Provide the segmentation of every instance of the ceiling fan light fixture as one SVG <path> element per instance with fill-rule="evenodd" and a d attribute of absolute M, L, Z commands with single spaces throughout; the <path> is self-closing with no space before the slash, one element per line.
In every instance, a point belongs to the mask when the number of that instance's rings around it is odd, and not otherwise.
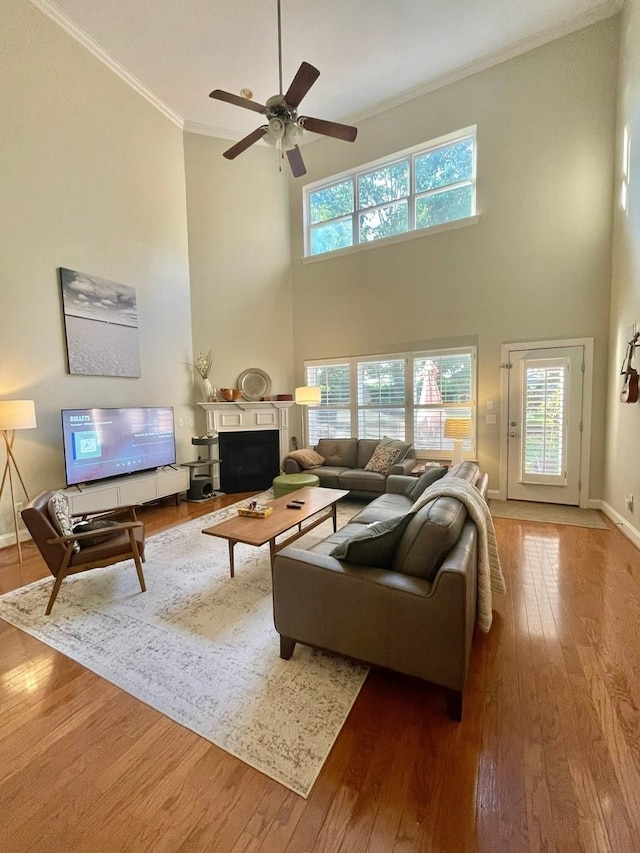
<path fill-rule="evenodd" d="M 254 94 L 252 90 L 248 88 L 244 87 L 240 90 L 240 96 L 248 100 L 252 100 L 254 96 Z"/>
<path fill-rule="evenodd" d="M 294 147 L 300 143 L 303 133 L 302 129 L 297 122 L 293 121 L 288 123 L 285 129 L 283 144 L 286 150 Z"/>

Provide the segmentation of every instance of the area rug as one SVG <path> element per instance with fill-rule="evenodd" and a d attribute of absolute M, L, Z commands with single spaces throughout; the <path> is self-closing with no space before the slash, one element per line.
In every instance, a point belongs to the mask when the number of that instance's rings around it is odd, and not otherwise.
<path fill-rule="evenodd" d="M 235 546 L 235 577 L 230 579 L 227 542 L 202 534 L 200 530 L 236 513 L 236 506 L 230 506 L 147 539 L 145 573 L 147 592 L 141 594 L 133 563 L 94 570 L 65 580 L 50 618 L 43 616 L 53 579 L 39 581 L 0 597 L 0 617 L 71 658 L 157 710 L 306 798 L 366 678 L 368 668 L 297 645 L 289 662 L 279 658 L 279 638 L 273 625 L 269 547 Z M 300 543 L 320 540 L 332 530 L 328 521 L 308 534 Z M 345 523 L 359 507 L 354 503 L 338 505 L 339 524 Z M 273 496 L 267 493 L 257 497 L 261 501 Z"/>
<path fill-rule="evenodd" d="M 521 501 L 501 501 L 492 499 L 488 502 L 492 516 L 520 520 L 559 524 L 592 528 L 609 529 L 606 523 L 601 517 L 597 511 L 570 506 Z"/>

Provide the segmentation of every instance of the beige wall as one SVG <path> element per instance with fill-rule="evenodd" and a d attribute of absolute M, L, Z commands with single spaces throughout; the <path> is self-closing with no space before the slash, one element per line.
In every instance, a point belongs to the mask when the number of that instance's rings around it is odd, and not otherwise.
<path fill-rule="evenodd" d="M 39 428 L 17 435 L 15 452 L 30 492 L 64 485 L 60 409 L 66 407 L 173 404 L 186 423 L 179 433 L 179 458 L 185 459 L 192 451 L 188 422 L 193 394 L 190 372 L 183 364 L 192 354 L 183 145 L 180 130 L 26 0 L 0 0 L 0 257 L 0 399 L 34 398 Z M 64 329 L 57 269 L 62 265 L 134 287 L 137 294 L 142 377 L 137 379 L 67 375 Z M 12 528 L 8 495 L 4 495 L 0 509 L 0 537 Z"/>
<path fill-rule="evenodd" d="M 292 185 L 293 296 L 296 369 L 301 380 L 303 359 L 390 351 L 477 340 L 479 359 L 479 462 L 490 474 L 490 488 L 499 487 L 499 426 L 485 425 L 486 399 L 500 400 L 500 345 L 507 341 L 584 337 L 595 338 L 594 405 L 590 496 L 601 497 L 604 436 L 604 409 L 608 334 L 614 114 L 618 24 L 612 18 L 362 122 L 355 145 L 324 139 L 303 148 L 309 183 L 475 123 L 478 129 L 478 205 L 481 221 L 474 226 L 302 265 L 302 181 Z"/>
<path fill-rule="evenodd" d="M 291 392 L 293 379 L 293 355 L 288 198 L 288 178 L 285 171 L 279 172 L 274 150 L 261 145 L 254 145 L 234 161 L 225 160 L 221 155 L 233 142 L 189 133 L 185 137 L 185 153 L 194 347 L 198 350 L 212 350 L 214 361 L 210 379 L 215 387 L 237 387 L 238 376 L 247 368 L 258 368 L 267 372 L 272 379 L 272 395 Z"/>
<path fill-rule="evenodd" d="M 614 209 L 612 287 L 610 340 L 609 393 L 606 405 L 608 421 L 606 469 L 604 500 L 620 517 L 627 531 L 640 536 L 640 465 L 637 460 L 640 437 L 640 405 L 623 405 L 619 399 L 622 382 L 619 372 L 633 323 L 640 329 L 640 0 L 627 0 L 621 16 L 621 26 L 617 129 L 614 143 L 616 156 Z M 630 127 L 632 145 L 628 213 L 622 211 L 619 202 L 623 127 Z M 635 512 L 627 511 L 624 498 L 626 494 L 635 494 Z"/>

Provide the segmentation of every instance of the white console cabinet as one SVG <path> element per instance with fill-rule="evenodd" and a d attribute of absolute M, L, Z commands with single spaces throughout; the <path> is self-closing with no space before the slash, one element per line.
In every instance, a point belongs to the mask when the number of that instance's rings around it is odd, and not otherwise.
<path fill-rule="evenodd" d="M 168 467 L 164 469 L 160 469 L 84 486 L 67 488 L 64 493 L 68 498 L 72 514 L 93 512 L 152 501 L 184 492 L 189 488 L 189 475 L 186 468 L 173 469 Z"/>

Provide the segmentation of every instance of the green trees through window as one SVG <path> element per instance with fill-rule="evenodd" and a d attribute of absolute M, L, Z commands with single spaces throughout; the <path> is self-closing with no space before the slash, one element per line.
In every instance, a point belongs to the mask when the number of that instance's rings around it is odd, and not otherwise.
<path fill-rule="evenodd" d="M 315 255 L 469 217 L 475 215 L 475 127 L 461 132 L 445 142 L 435 141 L 410 152 L 403 152 L 392 161 L 374 167 L 366 166 L 349 176 L 327 181 L 306 190 L 307 255 Z"/>

